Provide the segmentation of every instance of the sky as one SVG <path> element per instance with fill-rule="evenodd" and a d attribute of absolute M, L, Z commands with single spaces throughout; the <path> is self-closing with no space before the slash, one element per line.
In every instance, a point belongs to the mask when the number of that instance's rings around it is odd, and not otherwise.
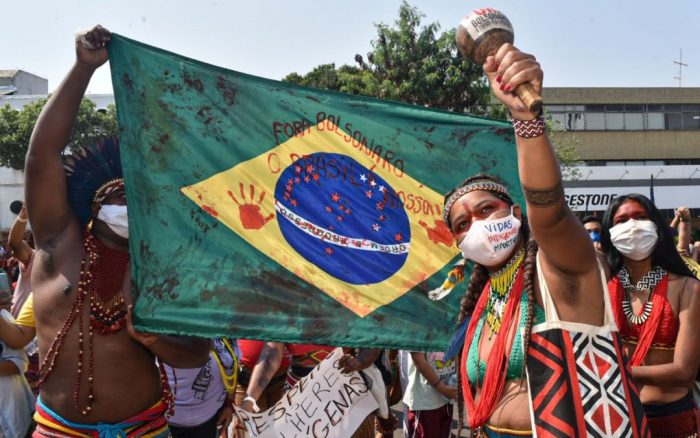
<path fill-rule="evenodd" d="M 394 24 L 402 0 L 255 0 L 244 2 L 232 0 L 114 0 L 110 1 L 54 0 L 16 0 L 4 2 L 0 8 L 3 18 L 0 28 L 0 69 L 21 69 L 49 79 L 49 92 L 55 89 L 74 61 L 74 33 L 99 23 L 114 32 L 142 42 L 226 68 L 272 79 L 280 79 L 292 72 L 303 74 L 323 63 L 354 64 L 355 53 L 366 55 L 376 34 L 376 23 Z M 700 41 L 697 31 L 700 20 L 700 4 L 697 0 L 649 1 L 591 0 L 581 1 L 559 0 L 540 1 L 492 0 L 488 3 L 440 0 L 412 0 L 408 2 L 425 14 L 423 24 L 438 22 L 444 31 L 455 27 L 463 17 L 475 8 L 494 7 L 505 13 L 514 25 L 516 47 L 535 55 L 543 67 L 546 87 L 678 87 L 678 65 L 674 63 L 683 51 L 682 87 L 700 87 Z M 97 71 L 88 88 L 88 93 L 112 93 L 110 71 L 106 66 Z"/>

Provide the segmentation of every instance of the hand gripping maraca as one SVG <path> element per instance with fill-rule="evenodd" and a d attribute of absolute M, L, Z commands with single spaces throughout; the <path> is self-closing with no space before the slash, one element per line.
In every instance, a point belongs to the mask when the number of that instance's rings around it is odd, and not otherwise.
<path fill-rule="evenodd" d="M 514 43 L 514 34 L 512 26 L 507 17 L 499 11 L 489 8 L 475 9 L 471 14 L 463 18 L 458 27 L 456 38 L 457 45 L 462 55 L 479 64 L 484 64 L 488 56 L 494 55 L 504 43 Z M 525 83 L 518 86 L 514 91 L 532 113 L 537 113 L 541 112 L 542 102 L 541 97 L 529 83 Z"/>

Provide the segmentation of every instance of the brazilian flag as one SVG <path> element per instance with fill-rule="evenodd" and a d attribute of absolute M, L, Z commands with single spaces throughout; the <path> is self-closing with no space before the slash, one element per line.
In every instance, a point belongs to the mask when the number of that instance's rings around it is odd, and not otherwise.
<path fill-rule="evenodd" d="M 113 35 L 109 49 L 129 210 L 130 245 L 136 328 L 146 331 L 208 337 L 231 335 L 242 338 L 344 346 L 370 346 L 432 351 L 445 349 L 453 330 L 464 286 L 440 302 L 429 301 L 427 292 L 440 286 L 460 255 L 451 234 L 441 218 L 443 194 L 470 175 L 483 171 L 501 176 L 517 196 L 517 168 L 512 128 L 506 123 L 410 105 L 302 87 L 230 71 Z"/>

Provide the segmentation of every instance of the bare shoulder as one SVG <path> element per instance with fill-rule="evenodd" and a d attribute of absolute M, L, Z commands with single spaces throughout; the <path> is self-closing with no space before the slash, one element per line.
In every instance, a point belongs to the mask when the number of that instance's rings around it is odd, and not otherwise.
<path fill-rule="evenodd" d="M 700 281 L 693 277 L 675 274 L 676 273 L 669 273 L 669 292 L 673 291 L 684 292 L 691 292 L 695 290 L 699 290 L 700 285 Z"/>
<path fill-rule="evenodd" d="M 700 309 L 700 281 L 693 277 L 677 275 L 678 274 L 669 273 L 669 279 L 668 298 L 674 308 L 682 309 L 685 308 L 692 307 Z"/>
<path fill-rule="evenodd" d="M 687 280 L 684 287 L 684 292 L 698 294 L 696 293 L 700 293 L 700 282 L 697 278 L 691 277 L 685 277 L 683 278 L 687 278 Z"/>

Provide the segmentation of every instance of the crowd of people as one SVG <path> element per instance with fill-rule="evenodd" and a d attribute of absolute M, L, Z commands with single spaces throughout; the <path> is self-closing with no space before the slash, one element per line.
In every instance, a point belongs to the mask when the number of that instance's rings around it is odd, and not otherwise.
<path fill-rule="evenodd" d="M 637 193 L 616 197 L 602 216 L 577 217 L 566 205 L 560 171 L 541 113 L 530 112 L 513 91 L 524 82 L 541 92 L 543 72 L 535 58 L 506 43 L 482 66 L 497 99 L 510 109 L 515 133 L 519 175 L 528 213 L 513 200 L 512 191 L 496 175 L 472 175 L 445 196 L 443 218 L 466 262 L 456 266 L 451 276 L 460 280 L 471 266 L 457 321 L 465 333 L 457 338 L 457 353 L 347 349 L 339 364 L 343 373 L 364 370 L 374 364 L 381 372 L 390 406 L 403 402 L 403 426 L 394 417 L 368 416 L 352 437 L 391 437 L 401 427 L 406 437 L 451 437 L 455 412 L 461 427 L 465 421 L 473 435 L 488 437 L 533 436 L 533 428 L 562 436 L 650 436 L 659 437 L 694 437 L 699 432 L 698 402 L 693 392 L 700 365 L 700 343 L 694 337 L 700 314 L 700 240 L 692 242 L 691 210 L 680 206 L 669 224 L 651 200 Z M 44 108 L 36 124 L 26 160 L 26 204 L 15 218 L 2 259 L 11 294 L 0 296 L 0 437 L 219 437 L 247 435 L 236 411 L 260 412 L 274 405 L 332 351 L 332 347 L 222 338 L 212 340 L 141 333 L 133 327 L 126 196 L 117 141 L 105 141 L 62 159 L 83 94 L 95 70 L 107 61 L 110 32 L 98 26 L 76 39 L 76 62 Z M 555 409 L 560 418 L 544 414 Z"/>

